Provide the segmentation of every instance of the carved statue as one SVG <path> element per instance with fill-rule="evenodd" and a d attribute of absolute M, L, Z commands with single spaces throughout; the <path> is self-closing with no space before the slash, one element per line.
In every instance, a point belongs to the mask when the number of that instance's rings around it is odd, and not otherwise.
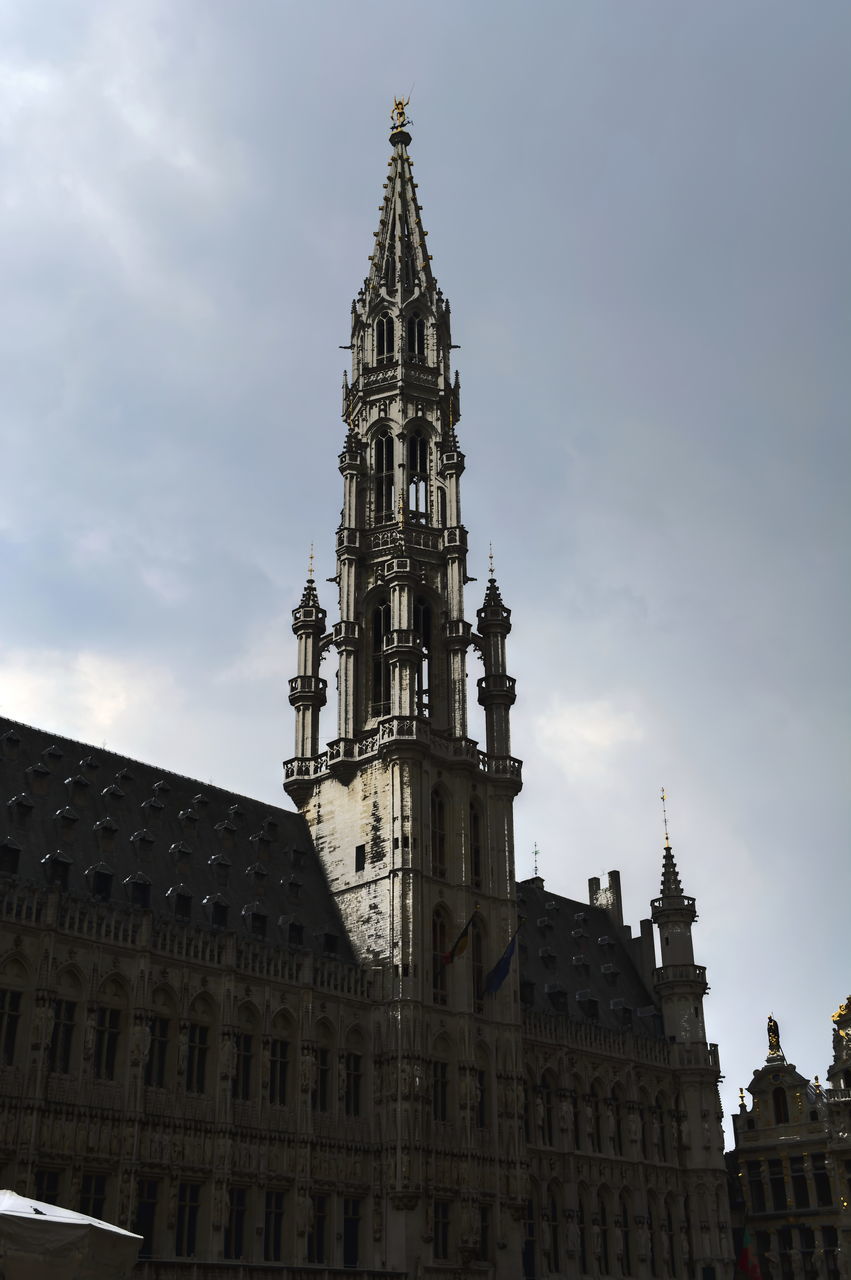
<path fill-rule="evenodd" d="M 778 1055 L 782 1052 L 780 1044 L 779 1027 L 772 1014 L 769 1014 L 767 1022 L 768 1046 L 770 1055 Z"/>

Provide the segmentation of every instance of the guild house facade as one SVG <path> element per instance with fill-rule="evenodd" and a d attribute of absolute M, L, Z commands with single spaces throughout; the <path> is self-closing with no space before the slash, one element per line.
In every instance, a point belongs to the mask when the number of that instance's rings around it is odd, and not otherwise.
<path fill-rule="evenodd" d="M 729 1277 L 732 1259 L 715 1045 L 707 1043 L 702 1012 L 707 976 L 692 954 L 695 901 L 684 892 L 669 842 L 663 852 L 661 890 L 635 937 L 622 918 L 619 874 L 592 880 L 584 903 L 549 892 L 542 879 L 515 880 L 512 814 L 522 775 L 509 738 L 515 686 L 507 661 L 511 616 L 492 572 L 474 621 L 467 616 L 459 377 L 451 369 L 450 309 L 428 255 L 403 103 L 397 102 L 371 269 L 351 308 L 352 369 L 343 391 L 342 520 L 335 534 L 337 599 L 330 619 L 310 575 L 293 617 L 298 663 L 288 691 L 295 717 L 295 751 L 284 767 L 284 788 L 296 809 L 279 809 L 17 723 L 0 722 L 2 936 L 0 940 L 0 1166 L 4 1185 L 133 1227 L 144 1237 L 140 1274 L 159 1280 L 228 1280 L 255 1275 L 445 1277 Z M 467 669 L 474 660 L 486 741 L 467 736 Z M 336 669 L 336 706 L 328 708 L 325 668 Z"/>

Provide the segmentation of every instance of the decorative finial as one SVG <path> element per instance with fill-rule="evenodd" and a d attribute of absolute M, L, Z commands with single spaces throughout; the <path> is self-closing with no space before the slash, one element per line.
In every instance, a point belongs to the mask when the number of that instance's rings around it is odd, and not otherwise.
<path fill-rule="evenodd" d="M 746 1105 L 744 1093 L 744 1088 L 740 1087 L 739 1090 L 739 1105 L 741 1110 L 746 1110 Z"/>
<path fill-rule="evenodd" d="M 489 572 L 489 578 L 494 579 L 494 565 L 493 548 L 492 543 L 489 543 L 489 552 L 488 556 Z"/>
<path fill-rule="evenodd" d="M 661 800 L 663 812 L 663 816 L 665 837 L 665 848 L 670 848 L 666 808 L 666 793 L 664 787 L 661 788 Z"/>
<path fill-rule="evenodd" d="M 406 113 L 406 108 L 409 104 L 410 100 L 410 93 L 407 98 L 394 98 L 393 107 L 390 114 L 391 124 L 391 134 L 405 129 L 413 123 Z"/>
<path fill-rule="evenodd" d="M 313 580 L 314 578 L 314 545 L 311 541 L 309 554 L 308 575 L 308 579 Z"/>
<path fill-rule="evenodd" d="M 814 1075 L 814 1086 L 815 1092 L 817 1096 L 821 1095 L 822 1091 L 822 1087 L 818 1075 Z"/>
<path fill-rule="evenodd" d="M 538 847 L 536 842 L 533 848 L 533 857 L 534 875 L 537 879 L 538 875 L 538 860 L 539 852 Z"/>
<path fill-rule="evenodd" d="M 405 514 L 404 509 L 404 500 L 403 495 L 400 491 L 397 507 L 397 519 L 400 526 L 404 524 L 404 518 Z"/>

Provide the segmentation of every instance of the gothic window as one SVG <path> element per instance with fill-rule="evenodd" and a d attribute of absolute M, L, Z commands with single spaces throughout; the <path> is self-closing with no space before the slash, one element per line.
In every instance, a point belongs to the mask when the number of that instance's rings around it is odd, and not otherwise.
<path fill-rule="evenodd" d="M 622 1269 L 625 1276 L 631 1275 L 632 1268 L 631 1255 L 630 1220 L 629 1204 L 626 1195 L 622 1194 L 620 1200 L 620 1236 L 622 1252 Z"/>
<path fill-rule="evenodd" d="M 601 1152 L 601 1127 L 599 1091 L 597 1085 L 593 1083 L 588 1099 L 590 1139 L 593 1151 Z"/>
<path fill-rule="evenodd" d="M 269 1101 L 273 1105 L 286 1106 L 287 1096 L 287 1085 L 289 1054 L 289 1043 L 286 1039 L 272 1038 L 270 1045 Z"/>
<path fill-rule="evenodd" d="M 185 1088 L 188 1093 L 201 1094 L 205 1093 L 207 1063 L 209 1048 L 209 1030 L 207 1026 L 194 1022 L 189 1024 L 187 1031 L 187 1056 Z"/>
<path fill-rule="evenodd" d="M 360 1255 L 360 1241 L 361 1199 L 344 1197 L 343 1204 L 343 1268 L 355 1268 L 359 1265 Z"/>
<path fill-rule="evenodd" d="M 247 1188 L 243 1186 L 231 1186 L 229 1196 L 228 1215 L 224 1231 L 223 1254 L 226 1259 L 241 1259 L 244 1255 L 246 1209 L 247 1209 Z"/>
<path fill-rule="evenodd" d="M 94 1072 L 95 1078 L 110 1081 L 115 1079 L 117 1053 L 120 1024 L 120 1009 L 98 1006 L 95 1015 Z"/>
<path fill-rule="evenodd" d="M 431 867 L 432 875 L 442 879 L 446 879 L 446 808 L 444 799 L 439 790 L 435 788 L 431 795 Z"/>
<path fill-rule="evenodd" d="M 193 1182 L 180 1182 L 178 1186 L 177 1209 L 175 1225 L 175 1247 L 174 1252 L 176 1257 L 194 1257 L 196 1250 L 201 1185 Z"/>
<path fill-rule="evenodd" d="M 48 1070 L 66 1075 L 70 1070 L 77 1006 L 75 1002 L 58 998 L 54 1003 L 54 1022 L 48 1060 Z"/>
<path fill-rule="evenodd" d="M 352 1117 L 359 1117 L 361 1112 L 362 1058 L 360 1053 L 349 1051 L 345 1057 L 345 1094 L 344 1098 L 345 1114 Z"/>
<path fill-rule="evenodd" d="M 608 1216 L 605 1201 L 602 1194 L 598 1201 L 600 1257 L 600 1266 L 601 1274 L 608 1275 L 610 1270 L 609 1265 L 609 1245 Z"/>
<path fill-rule="evenodd" d="M 320 1045 L 316 1050 L 314 1083 L 311 1092 L 311 1107 L 314 1112 L 326 1113 L 330 1110 L 331 1096 L 331 1049 L 325 1045 Z"/>
<path fill-rule="evenodd" d="M 236 1067 L 232 1082 L 232 1097 L 239 1101 L 248 1101 L 251 1096 L 251 1090 L 254 1048 L 252 1034 L 240 1030 L 235 1037 L 236 1059 Z"/>
<path fill-rule="evenodd" d="M 609 1104 L 611 1108 L 610 1121 L 610 1127 L 613 1151 L 618 1155 L 623 1155 L 623 1116 L 622 1089 L 620 1085 L 614 1084 L 612 1091 L 612 1096 Z"/>
<path fill-rule="evenodd" d="M 383 428 L 376 437 L 374 448 L 375 502 L 375 523 L 379 524 L 392 522 L 395 518 L 394 501 L 394 443 L 391 433 L 387 428 Z"/>
<path fill-rule="evenodd" d="M 561 1250 L 559 1208 L 556 1189 L 550 1191 L 549 1204 L 549 1270 L 553 1273 L 558 1273 L 560 1269 L 560 1256 Z"/>
<path fill-rule="evenodd" d="M 137 1191 L 136 1212 L 134 1230 L 143 1238 L 139 1253 L 140 1258 L 148 1258 L 152 1256 L 154 1251 L 154 1236 L 159 1185 L 157 1180 L 142 1177 L 137 1180 Z"/>
<path fill-rule="evenodd" d="M 147 1087 L 164 1088 L 166 1081 L 166 1070 L 169 1039 L 169 1019 L 156 1016 L 150 1019 L 148 1025 L 150 1033 L 150 1045 L 144 1071 L 144 1082 Z"/>
<path fill-rule="evenodd" d="M 82 1177 L 79 1204 L 81 1213 L 102 1220 L 105 1214 L 106 1194 L 106 1187 L 107 1179 L 105 1174 L 93 1173 L 84 1173 Z"/>
<path fill-rule="evenodd" d="M 481 888 L 483 880 L 483 856 L 481 811 L 478 805 L 474 800 L 469 809 L 470 867 L 471 882 L 474 888 Z"/>
<path fill-rule="evenodd" d="M 21 995 L 20 991 L 0 990 L 0 1065 L 7 1066 L 13 1066 L 17 1030 L 20 1017 Z"/>
<path fill-rule="evenodd" d="M 392 317 L 386 310 L 379 317 L 376 323 L 375 338 L 376 362 L 380 364 L 385 364 L 393 360 L 395 343 L 394 322 Z"/>
<path fill-rule="evenodd" d="M 489 1261 L 491 1256 L 490 1238 L 491 1234 L 490 1227 L 490 1207 L 487 1205 L 480 1205 L 479 1210 L 479 1229 L 478 1252 L 478 1260 L 484 1262 Z"/>
<path fill-rule="evenodd" d="M 448 945 L 446 919 L 442 911 L 438 909 L 434 913 L 432 923 L 432 967 L 433 1001 L 436 1005 L 447 1005 L 447 969 L 443 958 L 448 950 Z"/>
<path fill-rule="evenodd" d="M 785 1089 L 778 1085 L 773 1091 L 772 1095 L 775 1123 L 780 1124 L 788 1123 L 789 1119 L 788 1099 Z"/>
<path fill-rule="evenodd" d="M 372 614 L 372 682 L 371 714 L 376 717 L 389 715 L 391 707 L 391 678 L 389 661 L 384 653 L 384 639 L 390 632 L 391 617 L 389 600 L 385 598 L 377 601 Z"/>
<path fill-rule="evenodd" d="M 416 597 L 413 604 L 413 628 L 421 643 L 423 652 L 423 658 L 417 672 L 417 713 L 422 716 L 429 716 L 430 659 L 432 632 L 432 614 L 431 607 L 423 597 Z"/>
<path fill-rule="evenodd" d="M 428 444 L 421 431 L 415 431 L 409 436 L 407 444 L 408 488 L 408 510 L 410 518 L 420 523 L 426 523 L 428 516 Z"/>
<path fill-rule="evenodd" d="M 265 1192 L 264 1231 L 264 1261 L 273 1262 L 280 1262 L 283 1258 L 283 1232 L 285 1191 L 272 1189 Z"/>
<path fill-rule="evenodd" d="M 425 357 L 425 324 L 424 320 L 419 312 L 415 312 L 408 316 L 406 330 L 408 356 L 419 362 L 424 361 Z"/>
<path fill-rule="evenodd" d="M 446 493 L 445 489 L 442 485 L 437 487 L 437 523 L 439 527 L 445 527 L 447 523 L 447 516 Z"/>
<path fill-rule="evenodd" d="M 328 1204 L 328 1198 L 324 1195 L 313 1195 L 311 1199 L 311 1216 L 307 1239 L 307 1262 L 323 1264 L 326 1262 L 326 1247 Z"/>
<path fill-rule="evenodd" d="M 525 1213 L 524 1236 L 522 1251 L 522 1271 L 524 1280 L 535 1280 L 537 1275 L 536 1256 L 535 1223 L 534 1203 L 532 1199 L 525 1201 Z"/>
<path fill-rule="evenodd" d="M 549 1075 L 545 1073 L 542 1077 L 539 1091 L 540 1107 L 540 1135 L 542 1143 L 552 1147 L 554 1139 L 553 1110 L 553 1092 L 552 1081 Z"/>

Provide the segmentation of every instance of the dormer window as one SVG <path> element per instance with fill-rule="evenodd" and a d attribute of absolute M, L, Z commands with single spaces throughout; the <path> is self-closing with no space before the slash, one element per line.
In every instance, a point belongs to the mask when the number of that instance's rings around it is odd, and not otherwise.
<path fill-rule="evenodd" d="M 210 858 L 208 864 L 213 870 L 217 886 L 221 888 L 227 887 L 228 883 L 231 864 L 228 858 L 222 854 L 216 854 Z"/>
<path fill-rule="evenodd" d="M 259 908 L 259 904 L 255 903 L 244 908 L 243 915 L 250 933 L 254 936 L 260 938 L 265 938 L 267 934 L 267 915 Z"/>
<path fill-rule="evenodd" d="M 0 845 L 0 875 L 7 876 L 17 876 L 21 848 L 15 841 L 8 837 Z"/>
<path fill-rule="evenodd" d="M 211 926 L 216 929 L 223 929 L 227 928 L 229 907 L 222 895 L 214 895 L 204 899 L 204 905 L 209 911 Z"/>
<path fill-rule="evenodd" d="M 151 882 L 143 873 L 138 872 L 124 880 L 124 885 L 128 892 L 131 905 L 143 909 L 149 909 L 151 901 Z"/>
<path fill-rule="evenodd" d="M 69 883 L 69 877 L 71 861 L 64 853 L 58 851 L 47 855 L 42 860 L 42 866 L 44 866 L 47 883 L 63 891 L 67 891 Z"/>
<path fill-rule="evenodd" d="M 388 363 L 393 359 L 395 346 L 395 337 L 394 322 L 389 312 L 384 311 L 379 317 L 376 323 L 375 338 L 376 362 L 380 364 Z"/>
<path fill-rule="evenodd" d="M 425 361 L 425 322 L 419 312 L 415 312 L 408 316 L 406 333 L 407 341 L 407 355 L 418 362 Z"/>
<path fill-rule="evenodd" d="M 169 889 L 166 896 L 172 907 L 175 920 L 187 924 L 191 918 L 192 897 L 185 886 L 177 885 Z"/>
<path fill-rule="evenodd" d="M 113 878 L 113 872 L 106 864 L 101 863 L 87 869 L 86 876 L 90 883 L 92 895 L 95 901 L 108 902 L 111 897 Z"/>

